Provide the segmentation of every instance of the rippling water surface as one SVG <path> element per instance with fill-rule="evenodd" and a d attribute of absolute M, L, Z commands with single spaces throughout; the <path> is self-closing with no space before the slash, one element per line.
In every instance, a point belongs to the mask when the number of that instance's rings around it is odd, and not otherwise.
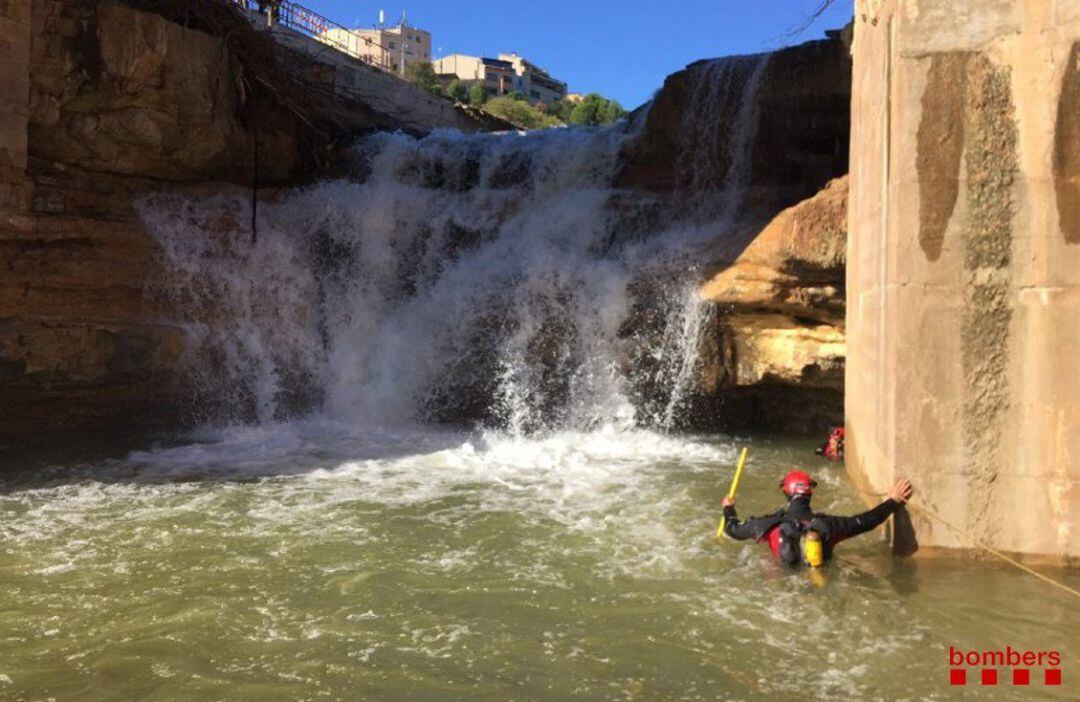
<path fill-rule="evenodd" d="M 717 508 L 737 450 L 733 440 L 598 430 L 525 439 L 505 435 L 414 430 L 352 432 L 339 425 L 311 422 L 209 432 L 180 443 L 80 465 L 10 469 L 0 494 L 0 699 L 57 700 L 691 700 L 854 699 L 1064 699 L 1080 648 L 1074 602 L 1031 577 L 993 564 L 941 560 L 899 561 L 873 536 L 845 544 L 818 584 L 804 573 L 779 570 L 761 545 L 713 542 Z M 949 646 L 1062 650 L 1066 687 L 988 688 L 947 686 Z M 755 439 L 740 500 L 743 511 L 769 511 L 777 505 L 776 476 L 787 466 L 811 467 L 820 478 L 818 508 L 854 512 L 861 505 L 837 468 L 817 463 L 807 442 Z"/>

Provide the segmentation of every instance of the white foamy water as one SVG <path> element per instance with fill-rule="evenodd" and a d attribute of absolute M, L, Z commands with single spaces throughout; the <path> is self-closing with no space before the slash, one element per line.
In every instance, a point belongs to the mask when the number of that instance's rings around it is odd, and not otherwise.
<path fill-rule="evenodd" d="M 895 562 L 873 537 L 844 544 L 818 585 L 805 572 L 780 569 L 760 544 L 713 543 L 717 509 L 739 442 L 602 427 L 527 437 L 492 431 L 453 432 L 422 427 L 356 430 L 340 422 L 308 420 L 203 431 L 182 444 L 138 451 L 120 458 L 8 477 L 0 488 L 0 583 L 8 594 L 0 658 L 12 698 L 185 700 L 195 697 L 237 700 L 347 699 L 428 700 L 455 698 L 714 700 L 795 698 L 930 699 L 940 696 L 948 645 L 990 646 L 1004 634 L 1017 646 L 1050 646 L 1075 654 L 1065 597 L 1054 598 L 1024 574 L 985 565 Z M 769 512 L 777 506 L 776 467 L 793 465 L 816 472 L 819 509 L 848 514 L 862 506 L 837 472 L 817 462 L 807 442 L 754 441 L 739 501 L 748 512 Z M 1049 699 L 1041 688 L 1014 694 L 1006 687 L 1000 699 Z M 976 613 L 1006 609 L 1011 613 L 1001 628 Z"/>
<path fill-rule="evenodd" d="M 352 177 L 318 184 L 260 206 L 258 242 L 242 231 L 251 214 L 246 199 L 153 199 L 141 205 L 170 274 L 154 292 L 168 296 L 187 335 L 193 417 L 208 422 L 206 428 L 118 458 L 27 463 L 22 473 L 0 475 L 0 698 L 69 700 L 606 700 L 945 699 L 946 646 L 1059 648 L 1070 661 L 1077 651 L 1068 602 L 1050 598 L 1027 576 L 986 566 L 894 562 L 872 537 L 842 545 L 820 582 L 778 567 L 760 544 L 714 543 L 718 504 L 742 439 L 673 435 L 693 403 L 700 337 L 710 328 L 712 310 L 695 296 L 700 253 L 737 224 L 747 188 L 765 59 L 753 57 L 705 65 L 693 83 L 679 168 L 683 190 L 670 203 L 613 188 L 619 150 L 634 134 L 625 128 L 498 135 L 373 136 L 356 145 Z M 811 442 L 755 440 L 739 497 L 743 514 L 771 512 L 779 505 L 776 478 L 789 466 L 815 471 L 818 509 L 848 514 L 863 506 L 837 472 L 815 461 Z M 1045 690 L 1000 690 L 1000 699 L 1045 699 Z M 1000 625 L 983 615 L 1007 611 Z"/>
<path fill-rule="evenodd" d="M 709 313 L 696 294 L 702 245 L 732 231 L 750 175 L 749 156 L 759 118 L 756 96 L 766 59 L 751 57 L 717 62 L 701 72 L 687 123 L 696 123 L 700 109 L 727 115 L 733 123 L 709 131 L 683 149 L 695 175 L 684 196 L 669 201 L 613 188 L 621 149 L 638 135 L 625 124 L 605 129 L 561 129 L 529 134 L 471 135 L 440 131 L 422 139 L 384 133 L 363 140 L 353 152 L 353 177 L 319 184 L 260 206 L 257 242 L 241 231 L 250 216 L 245 199 L 186 200 L 155 198 L 142 204 L 141 213 L 160 244 L 170 276 L 158 292 L 170 296 L 188 332 L 194 402 L 203 419 L 277 419 L 316 409 L 326 417 L 365 426 L 395 426 L 417 421 L 482 422 L 518 433 L 611 426 L 677 427 L 695 386 L 699 340 Z M 728 152 L 726 164 L 705 163 L 702 153 Z"/>

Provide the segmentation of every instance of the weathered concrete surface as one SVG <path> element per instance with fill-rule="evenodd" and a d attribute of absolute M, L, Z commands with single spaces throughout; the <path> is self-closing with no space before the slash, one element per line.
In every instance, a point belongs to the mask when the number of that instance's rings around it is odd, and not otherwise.
<path fill-rule="evenodd" d="M 857 0 L 855 29 L 849 214 L 846 401 L 848 469 L 863 487 L 881 492 L 897 474 L 912 477 L 920 501 L 960 528 L 997 548 L 1061 561 L 1080 557 L 1076 520 L 1080 513 L 1080 275 L 1080 151 L 1079 4 L 1033 0 Z M 916 511 L 915 536 L 923 547 L 969 547 L 973 544 Z"/>

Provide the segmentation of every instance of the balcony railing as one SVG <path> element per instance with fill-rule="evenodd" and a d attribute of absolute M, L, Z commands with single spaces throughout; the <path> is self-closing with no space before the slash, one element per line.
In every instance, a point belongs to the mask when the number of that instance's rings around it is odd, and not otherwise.
<path fill-rule="evenodd" d="M 373 39 L 346 27 L 300 4 L 286 0 L 277 1 L 273 0 L 230 0 L 245 9 L 254 10 L 264 14 L 269 13 L 272 21 L 336 49 L 352 57 L 385 70 L 391 70 L 390 50 Z"/>

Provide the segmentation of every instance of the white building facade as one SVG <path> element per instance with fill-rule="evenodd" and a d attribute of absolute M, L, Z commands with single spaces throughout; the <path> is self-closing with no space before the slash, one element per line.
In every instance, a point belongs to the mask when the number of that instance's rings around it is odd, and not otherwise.
<path fill-rule="evenodd" d="M 545 70 L 514 53 L 499 54 L 498 58 L 479 57 L 460 54 L 453 54 L 433 61 L 435 72 L 442 76 L 452 76 L 469 84 L 482 84 L 490 97 L 520 91 L 530 103 L 541 103 L 549 105 L 567 96 L 567 84 L 554 78 Z"/>
<path fill-rule="evenodd" d="M 404 75 L 407 67 L 415 63 L 431 62 L 431 33 L 401 21 L 397 26 L 389 27 L 360 28 L 353 30 L 337 28 L 329 29 L 319 35 L 320 40 L 335 47 L 356 58 L 394 73 Z"/>
<path fill-rule="evenodd" d="M 432 62 L 435 72 L 442 77 L 452 76 L 469 85 L 481 84 L 490 98 L 514 91 L 516 78 L 512 64 L 503 60 L 484 57 L 475 57 L 462 54 L 452 54 Z"/>
<path fill-rule="evenodd" d="M 519 91 L 526 96 L 531 103 L 539 102 L 548 105 L 565 98 L 567 94 L 567 84 L 552 77 L 546 70 L 514 53 L 499 54 L 499 59 L 512 64 L 516 79 L 514 89 Z"/>

